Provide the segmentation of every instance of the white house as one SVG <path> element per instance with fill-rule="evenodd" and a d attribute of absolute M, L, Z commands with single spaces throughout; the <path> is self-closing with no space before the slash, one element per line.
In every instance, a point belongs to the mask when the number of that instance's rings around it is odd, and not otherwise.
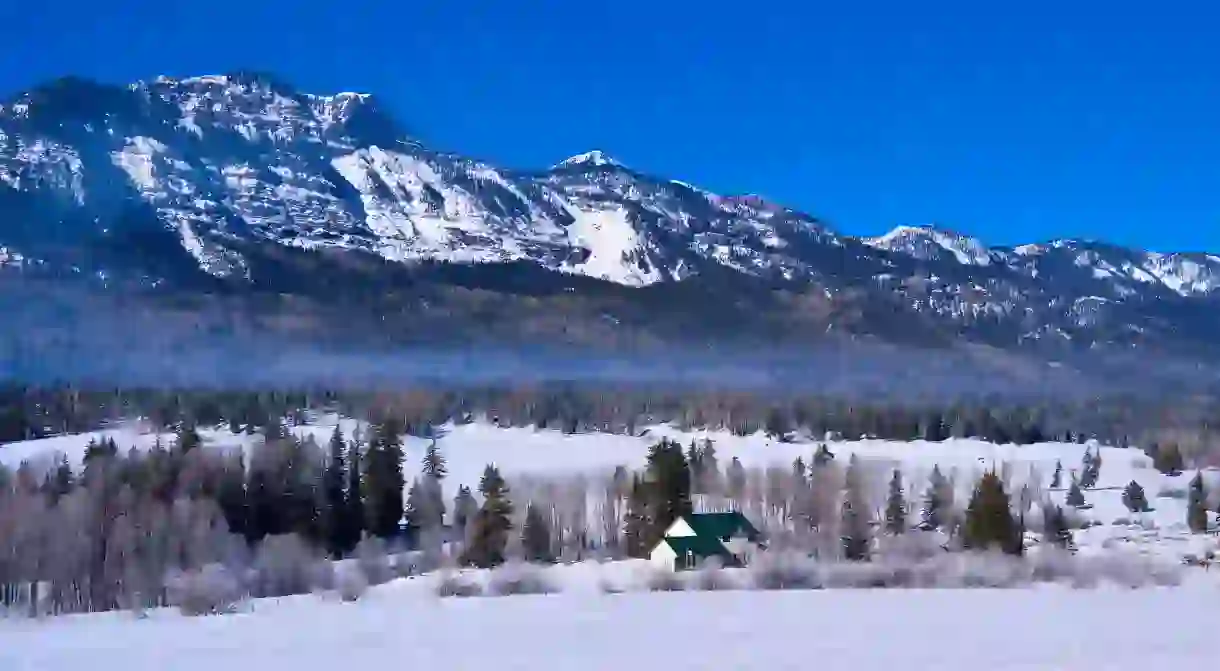
<path fill-rule="evenodd" d="M 662 537 L 651 550 L 649 556 L 651 562 L 657 566 L 669 570 L 683 570 L 694 568 L 711 557 L 717 557 L 727 566 L 743 566 L 748 564 L 757 550 L 764 547 L 759 532 L 740 511 L 717 513 L 693 513 L 675 520 L 665 531 Z"/>

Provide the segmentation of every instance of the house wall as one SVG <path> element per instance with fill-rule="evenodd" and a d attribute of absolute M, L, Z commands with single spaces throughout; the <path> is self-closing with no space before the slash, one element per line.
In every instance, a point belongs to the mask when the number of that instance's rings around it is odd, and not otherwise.
<path fill-rule="evenodd" d="M 676 519 L 665 531 L 663 536 L 670 537 L 690 537 L 696 535 L 694 531 L 684 519 Z"/>
<path fill-rule="evenodd" d="M 652 550 L 649 555 L 649 560 L 651 564 L 660 569 L 671 571 L 675 571 L 675 564 L 676 554 L 668 544 L 662 541 L 657 544 Z"/>

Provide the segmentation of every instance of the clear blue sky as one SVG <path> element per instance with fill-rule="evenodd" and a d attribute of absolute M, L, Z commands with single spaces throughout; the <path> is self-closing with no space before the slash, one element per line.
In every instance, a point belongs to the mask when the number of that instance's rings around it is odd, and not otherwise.
<path fill-rule="evenodd" d="M 378 93 L 423 141 L 510 167 L 542 167 L 589 148 L 602 148 L 631 166 L 726 192 L 756 192 L 823 217 L 843 232 L 872 234 L 900 223 L 938 223 L 1000 244 L 1060 237 L 1095 237 L 1165 250 L 1220 248 L 1220 7 L 1213 2 L 1164 3 L 1036 2 L 865 2 L 739 3 L 617 0 L 613 2 L 404 0 L 383 3 L 250 0 L 59 2 L 5 2 L 0 11 L 0 91 L 15 92 L 45 79 L 69 73 L 115 82 L 251 68 L 274 72 L 309 92 L 354 90 Z"/>

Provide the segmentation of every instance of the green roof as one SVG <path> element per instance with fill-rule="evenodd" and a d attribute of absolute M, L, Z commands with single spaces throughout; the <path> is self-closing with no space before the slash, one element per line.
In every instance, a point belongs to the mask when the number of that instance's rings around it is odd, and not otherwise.
<path fill-rule="evenodd" d="M 684 518 L 698 537 L 705 537 L 716 539 L 727 537 L 740 533 L 752 541 L 757 540 L 760 534 L 757 530 L 741 512 L 735 512 L 705 513 L 688 514 Z"/>
<path fill-rule="evenodd" d="M 663 539 L 674 551 L 679 558 L 683 557 L 689 552 L 700 559 L 717 556 L 727 559 L 732 559 L 731 555 L 723 545 L 715 537 L 695 536 L 685 537 L 667 537 Z"/>

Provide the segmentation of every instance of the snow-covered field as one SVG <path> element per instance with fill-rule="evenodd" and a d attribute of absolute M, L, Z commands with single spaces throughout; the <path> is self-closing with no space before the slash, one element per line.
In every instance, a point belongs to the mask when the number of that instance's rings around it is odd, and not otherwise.
<path fill-rule="evenodd" d="M 438 599 L 425 586 L 425 578 L 383 584 L 352 604 L 310 595 L 258 602 L 237 615 L 186 618 L 166 609 L 139 620 L 129 613 L 72 616 L 43 621 L 0 621 L 0 667 L 8 671 L 94 670 L 107 671 L 293 669 L 373 668 L 583 670 L 619 669 L 773 671 L 788 669 L 946 671 L 988 669 L 994 671 L 1096 671 L 1126 669 L 1205 669 L 1215 661 L 1214 634 L 1205 624 L 1214 610 L 1216 589 L 1072 590 L 1060 587 L 1013 590 L 840 590 L 773 592 L 704 592 L 604 594 L 576 591 L 550 595 L 497 598 Z"/>
<path fill-rule="evenodd" d="M 293 668 L 297 671 L 369 664 L 456 669 L 846 669 L 1029 670 L 1203 668 L 1215 658 L 1210 629 L 1203 625 L 1214 608 L 1220 574 L 1189 568 L 1181 586 L 1128 590 L 1107 582 L 1082 590 L 1046 583 L 1023 589 L 845 589 L 762 591 L 605 593 L 603 587 L 640 569 L 639 562 L 564 564 L 547 570 L 563 588 L 559 594 L 497 598 L 438 598 L 435 574 L 396 580 L 372 589 L 355 603 L 317 595 L 255 600 L 233 615 L 188 618 L 171 609 L 152 611 L 145 619 L 123 612 L 29 620 L 0 620 L 0 669 L 22 671 L 90 668 L 100 671 Z M 497 428 L 479 423 L 446 427 L 439 443 L 450 464 L 446 486 L 476 485 L 485 463 L 496 463 L 507 476 L 587 474 L 604 477 L 616 466 L 642 467 L 647 448 L 663 435 L 682 441 L 712 438 L 722 467 L 735 456 L 746 466 L 788 465 L 798 455 L 809 461 L 817 445 L 657 427 L 640 437 Z M 1103 447 L 1100 483 L 1084 494 L 1092 508 L 1078 513 L 1101 524 L 1074 533 L 1082 554 L 1133 553 L 1176 562 L 1182 554 L 1201 554 L 1217 546 L 1215 537 L 1188 533 L 1184 497 L 1158 494 L 1185 490 L 1190 474 L 1171 478 L 1155 471 L 1142 451 Z M 1064 465 L 1064 484 L 1080 466 L 1086 447 L 1074 444 L 996 445 L 974 440 L 952 440 L 941 443 L 877 441 L 830 442 L 838 460 L 854 454 L 900 465 L 915 500 L 933 466 L 959 476 L 959 489 L 969 486 L 975 474 L 994 466 L 1008 469 L 1015 484 L 1036 480 L 1045 488 L 1058 460 Z M 49 463 L 57 453 L 79 463 L 90 437 L 113 437 L 121 448 L 149 449 L 158 438 L 131 425 L 88 434 L 0 446 L 0 462 L 13 466 L 27 460 Z M 206 448 L 258 450 L 260 438 L 220 430 L 202 430 Z M 1121 488 L 1132 479 L 1142 484 L 1155 511 L 1132 516 L 1121 503 Z M 316 424 L 291 430 L 326 443 L 337 419 L 324 417 Z M 407 471 L 416 471 L 429 440 L 406 440 Z M 344 419 L 342 429 L 349 438 L 359 427 Z M 1057 489 L 1048 495 L 1061 503 L 1066 492 Z"/>

